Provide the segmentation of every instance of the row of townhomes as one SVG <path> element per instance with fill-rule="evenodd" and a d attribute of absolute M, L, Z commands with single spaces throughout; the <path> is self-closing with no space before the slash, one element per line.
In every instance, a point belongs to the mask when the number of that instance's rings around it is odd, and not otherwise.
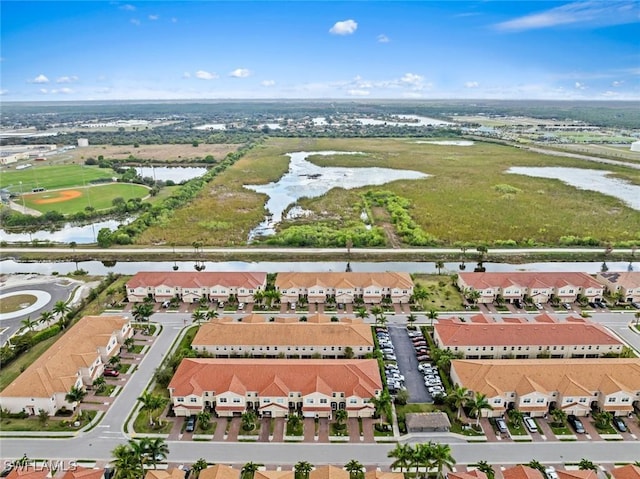
<path fill-rule="evenodd" d="M 441 349 L 446 349 L 461 354 L 467 359 L 513 359 L 558 358 L 596 358 L 606 356 L 619 355 L 625 345 L 603 327 L 580 317 L 568 317 L 559 321 L 546 314 L 542 314 L 530 321 L 525 318 L 504 318 L 496 320 L 489 316 L 481 314 L 464 321 L 459 318 L 440 319 L 434 328 L 434 342 Z"/>
<path fill-rule="evenodd" d="M 519 465 L 501 470 L 504 479 L 546 479 L 548 476 L 539 470 L 526 465 Z M 555 476 L 559 479 L 598 479 L 599 475 L 595 470 L 566 469 L 555 469 Z M 624 466 L 615 468 L 611 470 L 609 475 L 614 479 L 640 479 L 640 467 L 633 464 L 629 464 Z M 487 479 L 487 475 L 478 469 L 462 472 L 449 472 L 447 475 L 448 479 Z"/>
<path fill-rule="evenodd" d="M 111 357 L 118 354 L 124 341 L 134 333 L 129 319 L 117 316 L 88 316 L 81 319 L 74 325 L 43 354 L 0 393 L 0 407 L 15 413 L 23 411 L 31 415 L 38 414 L 40 409 L 53 416 L 61 407 L 72 409 L 76 405 L 68 403 L 65 397 L 72 387 L 83 389 L 91 385 L 96 378 L 102 375 L 105 366 Z"/>
<path fill-rule="evenodd" d="M 296 302 L 304 298 L 310 303 L 325 303 L 330 298 L 335 299 L 335 303 L 348 304 L 354 304 L 358 298 L 368 304 L 381 303 L 386 296 L 394 304 L 405 304 L 409 302 L 413 292 L 413 281 L 408 273 L 390 272 L 379 272 L 363 273 L 349 272 L 345 273 L 337 272 L 305 273 L 295 272 L 279 273 L 276 277 L 275 287 L 281 294 L 281 302 Z"/>
<path fill-rule="evenodd" d="M 178 297 L 182 302 L 191 303 L 197 302 L 203 297 L 210 301 L 227 301 L 233 296 L 240 302 L 253 302 L 254 294 L 258 291 L 262 291 L 266 288 L 267 274 L 263 272 L 139 272 L 126 283 L 128 301 L 134 303 L 150 298 L 157 302 L 163 302 Z"/>
<path fill-rule="evenodd" d="M 214 410 L 218 416 L 226 417 L 242 415 L 246 410 L 252 410 L 264 417 L 284 417 L 291 413 L 297 413 L 305 417 L 332 417 L 332 412 L 344 408 L 350 417 L 371 417 L 376 409 L 369 399 L 381 395 L 382 386 L 377 359 L 232 359 L 198 358 L 182 360 L 168 387 L 176 416 L 194 416 L 206 408 Z"/>
<path fill-rule="evenodd" d="M 640 302 L 640 272 L 634 271 L 636 272 L 602 272 L 597 274 L 596 279 L 604 285 L 610 294 L 622 293 L 621 294 L 622 301 L 629 302 Z"/>
<path fill-rule="evenodd" d="M 281 297 L 281 302 L 293 303 L 304 299 L 310 303 L 323 304 L 330 301 L 343 304 L 351 304 L 360 301 L 369 304 L 380 304 L 385 298 L 396 304 L 408 304 L 413 293 L 413 282 L 409 274 L 389 272 L 377 273 L 352 273 L 321 272 L 319 273 L 279 273 L 276 278 L 275 286 Z M 142 302 L 148 297 L 159 303 L 177 297 L 183 302 L 190 303 L 197 302 L 203 297 L 210 301 L 228 301 L 232 296 L 240 302 L 253 303 L 255 293 L 266 288 L 266 273 L 254 272 L 138 272 L 126 285 L 129 302 Z"/>
<path fill-rule="evenodd" d="M 453 382 L 475 392 L 485 394 L 493 409 L 484 411 L 483 415 L 494 417 L 500 416 L 513 407 L 532 416 L 545 416 L 551 409 L 558 408 L 569 414 L 584 416 L 596 408 L 617 415 L 626 415 L 633 411 L 633 405 L 640 403 L 640 359 L 597 358 L 590 359 L 468 360 L 453 360 L 451 364 L 451 378 Z"/>
<path fill-rule="evenodd" d="M 605 286 L 586 273 L 578 272 L 468 272 L 460 272 L 457 283 L 461 291 L 479 291 L 478 303 L 492 303 L 499 297 L 503 298 L 505 302 L 512 303 L 530 298 L 534 303 L 548 303 L 554 296 L 562 302 L 574 303 L 580 296 L 584 296 L 590 301 L 596 301 L 602 299 Z"/>
<path fill-rule="evenodd" d="M 236 357 L 309 358 L 317 357 L 326 358 L 338 358 L 348 356 L 358 359 L 374 352 L 374 343 L 370 327 L 361 320 L 345 318 L 339 322 L 332 322 L 329 316 L 317 314 L 308 317 L 306 322 L 301 322 L 295 317 L 276 317 L 271 321 L 263 315 L 250 315 L 237 322 L 228 316 L 202 325 L 193 340 L 192 348 L 199 352 L 205 352 L 215 357 L 222 358 Z"/>

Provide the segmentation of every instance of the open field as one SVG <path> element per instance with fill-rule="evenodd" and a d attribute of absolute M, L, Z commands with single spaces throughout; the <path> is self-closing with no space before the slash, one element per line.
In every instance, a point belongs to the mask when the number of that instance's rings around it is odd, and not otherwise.
<path fill-rule="evenodd" d="M 56 165 L 32 162 L 33 166 L 22 170 L 8 169 L 4 169 L 0 170 L 0 187 L 5 188 L 12 192 L 17 193 L 23 192 L 26 193 L 37 187 L 42 187 L 46 189 L 56 189 L 87 185 L 92 180 L 113 178 L 116 174 L 111 169 L 102 169 L 95 166 L 65 165 Z"/>
<path fill-rule="evenodd" d="M 101 185 L 79 188 L 46 191 L 38 193 L 32 193 L 23 195 L 20 201 L 24 200 L 25 206 L 41 212 L 56 211 L 62 214 L 70 214 L 84 210 L 88 205 L 98 210 L 107 209 L 113 206 L 112 202 L 114 198 L 121 197 L 126 201 L 133 198 L 141 198 L 148 195 L 149 188 L 138 184 L 122 183 L 110 183 Z"/>
<path fill-rule="evenodd" d="M 389 191 L 410 201 L 409 214 L 419 227 L 443 244 L 513 241 L 521 245 L 557 245 L 562 236 L 592 237 L 602 242 L 638 240 L 640 214 L 613 197 L 568 186 L 560 181 L 504 173 L 510 166 L 559 166 L 611 171 L 619 177 L 640 185 L 640 172 L 626 168 L 540 154 L 504 145 L 479 142 L 470 147 L 419 144 L 413 139 L 273 139 L 255 148 L 223 174 L 214 179 L 190 205 L 177 211 L 162 224 L 148 229 L 138 240 L 138 244 L 163 243 L 189 244 L 200 240 L 206 245 L 234 245 L 245 244 L 249 230 L 263 219 L 265 197 L 241 187 L 248 183 L 265 183 L 279 179 L 288 170 L 288 158 L 282 155 L 287 152 L 317 150 L 362 151 L 367 155 L 342 155 L 308 158 L 318 166 L 369 167 L 374 166 L 422 171 L 433 176 L 422 180 L 398 181 L 378 187 L 371 186 L 355 190 L 334 189 L 321 198 L 300 201 L 304 207 L 313 211 L 315 216 L 295 222 L 321 224 L 336 228 L 359 219 L 362 194 L 368 191 Z M 282 224 L 282 229 L 294 223 L 289 221 Z"/>
<path fill-rule="evenodd" d="M 148 160 L 160 162 L 180 162 L 188 160 L 202 159 L 211 154 L 215 160 L 220 161 L 229 153 L 237 150 L 240 145 L 232 144 L 208 144 L 202 143 L 197 147 L 187 144 L 141 145 L 137 148 L 131 145 L 100 145 L 78 148 L 64 153 L 71 155 L 75 163 L 83 163 L 86 158 L 97 158 L 101 155 L 106 159 L 117 159 L 124 160 L 132 156 L 137 160 Z"/>
<path fill-rule="evenodd" d="M 571 152 L 574 153 L 596 156 L 618 160 L 622 160 L 636 163 L 640 163 L 640 152 L 634 152 L 630 151 L 630 145 L 620 146 L 616 145 L 584 144 L 563 144 L 561 145 L 553 145 L 553 148 Z"/>

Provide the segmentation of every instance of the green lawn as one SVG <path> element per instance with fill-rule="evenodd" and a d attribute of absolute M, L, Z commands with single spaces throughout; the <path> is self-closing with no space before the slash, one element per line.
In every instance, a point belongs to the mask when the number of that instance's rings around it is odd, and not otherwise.
<path fill-rule="evenodd" d="M 416 274 L 412 276 L 415 284 L 419 283 L 425 288 L 428 293 L 428 297 L 424 300 L 420 301 L 420 309 L 427 311 L 432 309 L 436 311 L 453 311 L 460 310 L 461 306 L 464 302 L 463 298 L 459 291 L 454 287 L 451 280 L 451 276 L 446 275 L 428 274 Z"/>
<path fill-rule="evenodd" d="M 1 431 L 35 431 L 58 432 L 71 432 L 79 430 L 90 422 L 96 416 L 96 411 L 83 411 L 79 427 L 72 426 L 75 419 L 71 417 L 63 419 L 59 418 L 49 418 L 44 425 L 38 417 L 34 416 L 23 419 L 4 418 L 0 421 Z"/>
<path fill-rule="evenodd" d="M 101 179 L 110 179 L 118 176 L 113 170 L 99 168 L 95 166 L 69 165 L 60 165 L 34 164 L 33 167 L 21 170 L 8 170 L 4 169 L 0 171 L 0 187 L 8 189 L 14 193 L 18 193 L 22 192 L 26 193 L 37 187 L 43 187 L 47 189 L 56 189 L 67 188 L 86 185 L 92 180 Z"/>
<path fill-rule="evenodd" d="M 79 197 L 60 202 L 48 203 L 43 204 L 38 202 L 54 198 L 61 192 L 55 191 L 46 191 L 38 193 L 33 193 L 25 194 L 19 202 L 24 201 L 25 206 L 42 212 L 53 211 L 57 211 L 63 214 L 71 214 L 81 211 L 90 206 L 98 210 L 102 210 L 111 208 L 113 199 L 120 197 L 126 201 L 133 198 L 141 198 L 148 195 L 149 189 L 141 185 L 126 183 L 109 183 L 109 184 L 73 189 L 81 193 Z"/>
<path fill-rule="evenodd" d="M 157 425 L 157 420 L 155 426 L 150 426 L 148 417 L 146 412 L 137 414 L 134 423 L 134 431 L 138 433 L 168 434 L 170 432 L 173 425 L 173 421 L 169 420 L 163 420 L 160 426 Z"/>

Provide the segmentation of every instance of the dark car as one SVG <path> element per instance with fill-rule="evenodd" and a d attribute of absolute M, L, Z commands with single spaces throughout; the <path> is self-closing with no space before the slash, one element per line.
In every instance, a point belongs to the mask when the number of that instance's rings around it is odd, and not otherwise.
<path fill-rule="evenodd" d="M 612 420 L 613 423 L 616 428 L 621 432 L 626 432 L 627 430 L 626 425 L 623 420 L 623 419 L 617 416 L 614 416 Z"/>
<path fill-rule="evenodd" d="M 185 431 L 188 432 L 192 432 L 195 430 L 196 418 L 195 416 L 189 416 L 186 423 Z"/>
<path fill-rule="evenodd" d="M 586 433 L 583 425 L 581 421 L 574 415 L 569 415 L 568 414 L 567 419 L 572 428 L 574 429 L 576 433 L 582 434 Z"/>
<path fill-rule="evenodd" d="M 119 375 L 119 371 L 111 368 L 105 368 L 103 372 L 103 375 L 109 377 L 118 377 Z"/>

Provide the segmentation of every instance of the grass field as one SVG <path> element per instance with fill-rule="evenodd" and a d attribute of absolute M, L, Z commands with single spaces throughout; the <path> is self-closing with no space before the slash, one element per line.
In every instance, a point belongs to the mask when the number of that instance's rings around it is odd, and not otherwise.
<path fill-rule="evenodd" d="M 107 209 L 112 207 L 113 198 L 122 197 L 125 201 L 134 198 L 141 198 L 148 195 L 149 189 L 141 185 L 125 183 L 110 183 L 89 187 L 47 191 L 36 193 L 25 194 L 20 201 L 24 200 L 24 204 L 29 208 L 42 212 L 57 211 L 62 214 L 70 214 L 84 210 L 87 206 L 91 206 L 97 210 Z"/>
<path fill-rule="evenodd" d="M 200 240 L 206 245 L 245 244 L 249 230 L 263 220 L 266 197 L 243 188 L 243 184 L 265 183 L 279 179 L 289 169 L 285 152 L 318 150 L 363 151 L 367 155 L 342 155 L 308 158 L 319 166 L 365 167 L 375 166 L 423 171 L 433 177 L 411 181 L 398 181 L 379 187 L 367 187 L 356 190 L 334 189 L 321 198 L 300 201 L 302 205 L 315 213 L 313 221 L 320 223 L 327 221 L 333 226 L 359 220 L 360 209 L 353 206 L 362 202 L 361 194 L 371 190 L 388 190 L 411 201 L 410 215 L 421 228 L 445 244 L 460 242 L 488 242 L 513 240 L 521 244 L 557 244 L 562 236 L 593 237 L 605 242 L 637 240 L 640 229 L 640 214 L 613 197 L 571 187 L 559 181 L 504 173 L 510 166 L 557 166 L 607 170 L 635 184 L 640 184 L 640 172 L 627 168 L 541 154 L 503 145 L 479 142 L 470 147 L 417 144 L 414 139 L 283 139 L 277 138 L 255 148 L 223 174 L 215 178 L 191 204 L 175 212 L 165 223 L 148 229 L 137 241 L 141 244 L 166 241 L 184 245 Z M 507 194 L 496 185 L 513 187 L 514 194 Z"/>
<path fill-rule="evenodd" d="M 73 187 L 88 184 L 91 180 L 112 178 L 117 175 L 110 169 L 101 169 L 95 166 L 38 164 L 34 162 L 32 167 L 23 170 L 7 169 L 0 170 L 0 187 L 5 188 L 12 192 L 17 193 L 23 192 L 26 193 L 37 187 L 42 187 L 46 189 L 57 189 Z"/>
<path fill-rule="evenodd" d="M 140 145 L 137 149 L 131 145 L 99 145 L 74 149 L 64 154 L 71 154 L 74 162 L 81 163 L 86 159 L 91 157 L 96 159 L 101 155 L 106 159 L 127 159 L 131 156 L 138 160 L 151 160 L 159 162 L 179 162 L 187 160 L 204 159 L 207 155 L 212 155 L 216 161 L 221 161 L 228 153 L 237 151 L 239 144 L 203 144 L 196 147 L 186 144 Z"/>

